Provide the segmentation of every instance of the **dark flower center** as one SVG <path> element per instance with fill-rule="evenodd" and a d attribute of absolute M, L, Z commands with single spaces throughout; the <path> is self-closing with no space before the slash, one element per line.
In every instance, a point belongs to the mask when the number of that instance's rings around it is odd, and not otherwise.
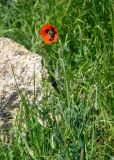
<path fill-rule="evenodd" d="M 49 29 L 46 29 L 46 33 L 50 32 L 49 31 Z"/>
<path fill-rule="evenodd" d="M 55 34 L 57 33 L 53 27 L 51 25 L 51 29 L 50 30 L 48 29 L 47 28 L 45 32 L 48 33 L 49 37 L 49 40 L 52 41 L 53 41 Z"/>

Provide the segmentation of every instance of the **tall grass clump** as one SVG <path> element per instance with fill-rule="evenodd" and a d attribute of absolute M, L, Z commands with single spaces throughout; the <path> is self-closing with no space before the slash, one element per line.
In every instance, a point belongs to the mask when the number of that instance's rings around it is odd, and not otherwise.
<path fill-rule="evenodd" d="M 3 36 L 9 37 L 22 44 L 27 48 L 43 56 L 43 61 L 45 66 L 50 74 L 49 81 L 53 81 L 56 85 L 54 91 L 49 96 L 47 86 L 44 81 L 45 94 L 40 105 L 35 103 L 32 107 L 26 97 L 22 95 L 22 102 L 21 102 L 15 124 L 11 131 L 12 132 L 10 142 L 0 142 L 0 159 L 13 160 L 54 160 L 107 160 L 114 157 L 113 150 L 114 127 L 113 123 L 114 117 L 114 50 L 114 4 L 112 0 L 60 0 L 16 0 L 0 1 L 0 35 Z M 39 35 L 39 31 L 42 25 L 49 23 L 57 27 L 59 32 L 59 41 L 55 44 L 47 45 L 43 43 Z"/>

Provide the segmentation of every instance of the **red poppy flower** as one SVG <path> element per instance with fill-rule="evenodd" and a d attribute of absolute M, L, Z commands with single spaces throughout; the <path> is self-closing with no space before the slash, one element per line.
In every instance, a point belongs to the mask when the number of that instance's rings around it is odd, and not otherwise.
<path fill-rule="evenodd" d="M 56 28 L 50 24 L 47 24 L 43 26 L 42 27 L 40 31 L 40 35 L 43 39 L 43 40 L 46 44 L 50 44 L 57 41 L 58 37 L 58 32 Z"/>

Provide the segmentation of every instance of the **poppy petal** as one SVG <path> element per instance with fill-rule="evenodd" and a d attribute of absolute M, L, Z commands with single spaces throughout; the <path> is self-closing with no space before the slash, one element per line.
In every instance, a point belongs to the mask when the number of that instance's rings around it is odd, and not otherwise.
<path fill-rule="evenodd" d="M 42 27 L 40 31 L 40 35 L 43 37 L 47 34 L 46 30 L 51 30 L 51 26 L 52 25 L 48 24 L 43 26 Z"/>
<path fill-rule="evenodd" d="M 58 37 L 58 33 L 57 29 L 53 26 L 49 24 L 47 24 L 43 26 L 42 27 L 40 31 L 40 36 L 43 38 L 44 42 L 44 43 L 49 44 L 50 44 L 57 41 Z"/>

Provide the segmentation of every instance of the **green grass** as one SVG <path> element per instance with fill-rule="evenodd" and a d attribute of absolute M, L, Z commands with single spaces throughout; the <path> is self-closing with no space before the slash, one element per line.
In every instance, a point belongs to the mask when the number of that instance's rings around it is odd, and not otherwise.
<path fill-rule="evenodd" d="M 50 97 L 47 93 L 48 88 L 45 87 L 45 96 L 40 107 L 36 103 L 32 107 L 23 95 L 19 111 L 14 128 L 12 129 L 11 142 L 0 142 L 0 160 L 85 160 L 108 160 L 114 157 L 114 127 L 113 123 L 114 119 L 114 4 L 112 0 L 32 0 L 15 0 L 0 0 L 0 36 L 4 36 L 9 37 L 22 44 L 27 48 L 43 56 L 45 63 L 45 65 L 49 72 L 56 80 L 58 88 L 58 92 L 56 89 Z M 59 32 L 59 41 L 55 44 L 47 45 L 43 43 L 39 35 L 39 31 L 42 25 L 48 23 L 50 23 L 58 28 Z M 42 119 L 43 125 L 38 122 L 38 117 Z M 58 67 L 59 66 L 60 70 L 58 73 Z"/>

